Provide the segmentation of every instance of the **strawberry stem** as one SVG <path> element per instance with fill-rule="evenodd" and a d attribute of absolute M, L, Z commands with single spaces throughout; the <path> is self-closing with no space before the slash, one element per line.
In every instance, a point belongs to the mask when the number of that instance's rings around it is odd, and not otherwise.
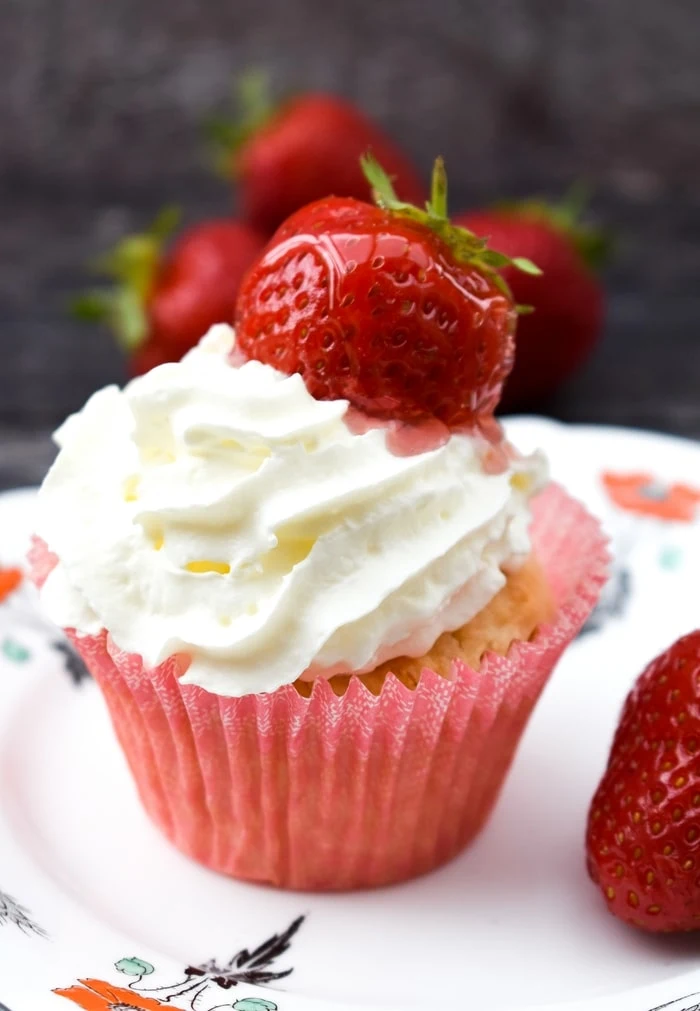
<path fill-rule="evenodd" d="M 364 174 L 372 189 L 372 194 L 376 204 L 384 209 L 393 210 L 404 207 L 409 208 L 414 205 L 404 204 L 397 198 L 391 179 L 371 153 L 367 152 L 360 157 L 360 163 Z"/>
<path fill-rule="evenodd" d="M 97 259 L 91 266 L 94 272 L 114 282 L 111 287 L 93 289 L 76 298 L 71 305 L 72 314 L 79 320 L 90 322 L 104 322 L 109 326 L 123 350 L 131 354 L 148 336 L 147 304 L 162 257 L 163 246 L 177 226 L 181 214 L 177 207 L 169 206 L 162 209 L 145 232 L 125 237 L 110 251 Z"/>
<path fill-rule="evenodd" d="M 276 106 L 271 97 L 270 83 L 268 74 L 259 68 L 249 68 L 234 84 L 232 91 L 232 103 L 233 113 L 226 116 L 212 117 L 203 125 L 209 144 L 216 173 L 228 178 L 236 174 L 236 156 L 246 141 L 271 119 L 276 110 Z"/>
<path fill-rule="evenodd" d="M 432 217 L 442 220 L 447 220 L 448 216 L 448 205 L 447 200 L 448 190 L 447 177 L 443 158 L 439 156 L 435 159 L 432 175 L 430 200 L 427 206 L 428 212 Z"/>
<path fill-rule="evenodd" d="M 182 215 L 180 207 L 176 205 L 165 205 L 158 213 L 148 229 L 148 233 L 155 239 L 162 243 L 164 243 L 170 239 L 180 223 Z"/>
<path fill-rule="evenodd" d="M 591 196 L 591 187 L 584 179 L 578 179 L 573 182 L 558 208 L 561 216 L 562 226 L 575 227 L 588 206 Z"/>
<path fill-rule="evenodd" d="M 591 187 L 583 180 L 578 180 L 573 183 L 568 192 L 559 203 L 552 203 L 543 198 L 535 197 L 519 201 L 503 201 L 496 204 L 495 208 L 528 219 L 547 223 L 553 228 L 565 234 L 586 264 L 593 270 L 599 270 L 608 262 L 612 254 L 613 244 L 611 235 L 605 231 L 581 220 L 590 199 Z"/>
<path fill-rule="evenodd" d="M 488 247 L 487 239 L 478 237 L 466 228 L 455 225 L 449 220 L 447 198 L 448 188 L 446 172 L 443 159 L 439 156 L 435 161 L 432 175 L 431 196 L 424 210 L 398 199 L 390 177 L 369 151 L 361 157 L 360 161 L 364 174 L 372 189 L 373 198 L 378 206 L 388 211 L 410 219 L 431 229 L 447 244 L 458 261 L 471 264 L 488 276 L 502 292 L 510 297 L 510 289 L 498 269 L 511 265 L 522 272 L 540 276 L 541 271 L 532 261 L 523 257 L 512 258 Z"/>

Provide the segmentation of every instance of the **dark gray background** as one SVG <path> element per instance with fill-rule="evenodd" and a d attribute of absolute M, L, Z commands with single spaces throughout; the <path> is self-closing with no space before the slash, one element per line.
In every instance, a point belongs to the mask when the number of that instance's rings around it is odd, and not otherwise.
<path fill-rule="evenodd" d="M 38 480 L 50 456 L 47 431 L 98 386 L 123 378 L 123 365 L 107 334 L 70 322 L 64 304 L 85 280 L 83 262 L 127 230 L 142 227 L 162 204 L 176 198 L 190 219 L 230 210 L 228 189 L 206 174 L 197 124 L 227 96 L 232 76 L 251 65 L 267 66 L 277 88 L 330 88 L 356 99 L 405 145 L 426 173 L 436 152 L 446 155 L 454 207 L 535 191 L 560 195 L 574 178 L 585 176 L 597 186 L 592 210 L 618 233 L 617 259 L 607 273 L 610 301 L 605 339 L 587 368 L 542 410 L 565 419 L 646 426 L 700 437 L 700 8 L 696 0 L 298 0 L 0 0 L 0 342 L 0 486 Z"/>

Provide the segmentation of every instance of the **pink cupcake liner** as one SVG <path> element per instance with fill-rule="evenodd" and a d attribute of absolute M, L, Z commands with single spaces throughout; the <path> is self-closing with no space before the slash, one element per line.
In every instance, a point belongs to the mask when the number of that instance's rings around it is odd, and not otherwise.
<path fill-rule="evenodd" d="M 554 484 L 534 501 L 533 548 L 548 577 L 558 607 L 553 623 L 540 627 L 533 641 L 514 643 L 506 656 L 486 654 L 478 671 L 456 660 L 451 681 L 426 668 L 414 691 L 389 674 L 379 695 L 374 697 L 357 678 L 352 680 L 344 697 L 336 697 L 327 681 L 316 681 L 310 698 L 302 698 L 291 684 L 269 694 L 226 699 L 178 681 L 182 661 L 175 656 L 155 669 L 145 669 L 140 657 L 118 650 L 106 631 L 95 637 L 67 632 L 101 687 L 145 809 L 164 833 L 182 852 L 211 868 L 236 877 L 300 890 L 342 890 L 388 885 L 427 872 L 458 854 L 483 826 L 495 802 L 532 709 L 566 645 L 575 637 L 595 604 L 607 576 L 607 550 L 598 522 Z M 54 563 L 40 543 L 33 552 L 36 579 L 41 582 Z"/>

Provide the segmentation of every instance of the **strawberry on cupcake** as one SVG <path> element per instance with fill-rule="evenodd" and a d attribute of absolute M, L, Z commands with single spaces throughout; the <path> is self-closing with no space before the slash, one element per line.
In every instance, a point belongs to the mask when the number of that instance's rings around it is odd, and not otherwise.
<path fill-rule="evenodd" d="M 125 387 L 101 390 L 57 432 L 60 453 L 41 490 L 34 567 L 46 606 L 71 637 L 102 690 L 146 809 L 167 836 L 188 855 L 223 873 L 295 889 L 346 889 L 387 884 L 426 872 L 460 852 L 481 828 L 491 811 L 533 706 L 560 656 L 585 621 L 605 580 L 606 554 L 598 523 L 548 479 L 542 455 L 524 457 L 506 442 L 493 414 L 512 363 L 516 306 L 498 270 L 507 264 L 532 273 L 530 261 L 508 258 L 448 219 L 444 169 L 438 161 L 426 209 L 400 201 L 379 165 L 365 161 L 377 203 L 329 197 L 298 211 L 278 230 L 242 282 L 232 328 L 219 325 L 179 363 L 162 365 Z"/>

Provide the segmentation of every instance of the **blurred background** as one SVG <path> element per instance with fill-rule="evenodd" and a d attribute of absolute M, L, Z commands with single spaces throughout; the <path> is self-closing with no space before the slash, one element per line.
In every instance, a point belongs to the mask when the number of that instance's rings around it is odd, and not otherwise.
<path fill-rule="evenodd" d="M 128 232 L 142 229 L 165 203 L 181 204 L 185 222 L 235 213 L 231 187 L 211 174 L 202 150 L 201 123 L 226 103 L 233 78 L 251 66 L 265 67 L 278 94 L 310 89 L 333 91 L 354 101 L 399 143 L 426 178 L 436 153 L 446 156 L 454 210 L 534 193 L 560 197 L 576 178 L 593 183 L 592 216 L 615 234 L 615 256 L 603 275 L 608 295 L 605 332 L 592 357 L 562 388 L 532 408 L 569 421 L 635 425 L 700 437 L 700 59 L 700 8 L 695 0 L 342 0 L 109 0 L 0 0 L 0 203 L 0 342 L 0 486 L 36 483 L 52 456 L 49 431 L 97 387 L 126 379 L 125 359 L 105 328 L 77 323 L 66 311 L 70 298 L 86 285 L 85 263 Z"/>

